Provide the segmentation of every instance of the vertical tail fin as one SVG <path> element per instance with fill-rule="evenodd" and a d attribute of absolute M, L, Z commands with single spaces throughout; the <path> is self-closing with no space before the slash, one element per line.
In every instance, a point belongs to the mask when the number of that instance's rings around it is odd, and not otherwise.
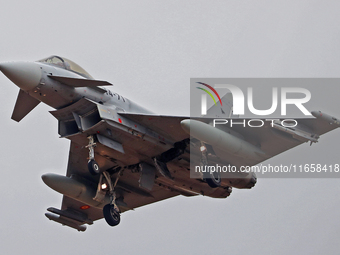
<path fill-rule="evenodd" d="M 207 110 L 207 116 L 211 117 L 224 118 L 236 118 L 240 117 L 237 115 L 233 115 L 233 101 L 232 94 L 230 93 L 228 93 L 221 98 L 221 99 L 223 106 L 219 105 L 220 104 L 214 105 Z"/>

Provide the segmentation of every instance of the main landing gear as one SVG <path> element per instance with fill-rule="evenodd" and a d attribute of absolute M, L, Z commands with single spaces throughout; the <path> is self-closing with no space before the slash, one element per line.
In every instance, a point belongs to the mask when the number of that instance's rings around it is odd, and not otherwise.
<path fill-rule="evenodd" d="M 117 226 L 120 222 L 120 210 L 116 203 L 116 194 L 114 189 L 117 184 L 119 178 L 123 169 L 118 172 L 117 178 L 113 184 L 111 177 L 109 173 L 105 171 L 101 174 L 99 180 L 96 195 L 93 199 L 99 202 L 103 202 L 107 193 L 107 187 L 109 190 L 110 203 L 105 205 L 103 208 L 103 215 L 107 223 L 111 226 Z M 89 144 L 85 147 L 89 149 L 89 154 L 88 169 L 91 174 L 94 175 L 100 174 L 101 172 L 98 164 L 93 157 L 95 156 L 94 149 L 96 145 L 93 135 L 88 136 Z"/>
<path fill-rule="evenodd" d="M 205 180 L 210 187 L 212 188 L 216 188 L 220 186 L 221 184 L 221 177 L 219 173 L 217 172 L 212 172 L 214 173 L 208 172 L 204 174 L 206 174 Z"/>
<path fill-rule="evenodd" d="M 104 206 L 103 210 L 103 214 L 106 221 L 110 226 L 115 226 L 119 224 L 120 222 L 120 214 L 118 210 L 117 210 L 113 204 L 108 204 Z"/>
<path fill-rule="evenodd" d="M 111 226 L 115 226 L 119 224 L 120 222 L 120 210 L 116 203 L 116 193 L 114 189 L 117 184 L 119 178 L 123 169 L 118 172 L 117 178 L 113 184 L 112 181 L 110 174 L 108 172 L 104 171 L 100 176 L 96 195 L 93 199 L 99 202 L 103 202 L 107 193 L 107 188 L 108 190 L 110 199 L 110 203 L 105 205 L 103 208 L 103 215 L 107 223 Z"/>
<path fill-rule="evenodd" d="M 221 178 L 220 173 L 216 172 L 207 171 L 203 173 L 203 178 L 211 188 L 215 188 L 220 187 L 222 179 Z M 201 159 L 200 164 L 203 168 L 207 166 L 208 166 L 208 160 L 207 149 L 204 143 L 202 141 L 201 144 L 201 148 L 200 146 L 201 155 Z"/>
<path fill-rule="evenodd" d="M 114 185 L 108 172 L 103 172 L 103 175 L 108 183 L 110 200 L 110 203 L 104 206 L 103 210 L 103 214 L 106 221 L 110 226 L 115 226 L 119 224 L 120 222 L 120 212 L 119 208 L 116 204 L 116 194 L 114 190 L 117 184 L 123 170 L 122 168 L 118 173 L 116 180 L 115 179 Z"/>

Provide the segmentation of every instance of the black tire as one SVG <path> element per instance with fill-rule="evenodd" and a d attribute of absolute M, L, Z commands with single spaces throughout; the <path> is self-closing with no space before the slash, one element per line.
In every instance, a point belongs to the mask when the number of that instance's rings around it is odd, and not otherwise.
<path fill-rule="evenodd" d="M 115 226 L 119 224 L 120 222 L 120 214 L 114 207 L 114 205 L 108 204 L 104 206 L 103 210 L 103 214 L 106 221 L 110 226 Z"/>
<path fill-rule="evenodd" d="M 93 175 L 96 175 L 100 173 L 100 169 L 98 163 L 94 160 L 90 160 L 88 163 L 88 168 L 89 172 Z"/>
<path fill-rule="evenodd" d="M 211 172 L 207 173 L 207 178 L 205 178 L 206 181 L 211 188 L 216 188 L 220 186 L 221 184 L 221 177 L 219 173 L 217 172 L 209 173 Z"/>

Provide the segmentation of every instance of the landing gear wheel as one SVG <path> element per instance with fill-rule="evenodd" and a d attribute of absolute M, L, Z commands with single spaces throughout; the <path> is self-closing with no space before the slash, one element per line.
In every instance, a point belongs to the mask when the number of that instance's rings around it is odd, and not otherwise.
<path fill-rule="evenodd" d="M 103 214 L 106 221 L 110 226 L 115 226 L 119 224 L 120 222 L 120 213 L 115 209 L 113 204 L 108 204 L 104 206 L 103 210 Z"/>
<path fill-rule="evenodd" d="M 96 175 L 100 173 L 100 169 L 98 163 L 94 160 L 93 159 L 89 161 L 88 164 L 88 168 L 89 172 L 93 175 Z"/>
<path fill-rule="evenodd" d="M 219 173 L 217 172 L 209 173 L 211 172 L 207 173 L 207 177 L 206 179 L 205 177 L 206 181 L 211 188 L 215 188 L 220 186 L 221 184 L 221 177 Z"/>

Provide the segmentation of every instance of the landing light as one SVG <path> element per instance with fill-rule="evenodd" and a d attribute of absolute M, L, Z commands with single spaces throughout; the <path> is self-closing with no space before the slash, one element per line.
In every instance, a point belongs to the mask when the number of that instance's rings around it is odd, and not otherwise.
<path fill-rule="evenodd" d="M 105 183 L 104 182 L 101 186 L 101 187 L 103 190 L 107 188 L 107 184 Z"/>
<path fill-rule="evenodd" d="M 206 147 L 205 146 L 201 146 L 200 149 L 201 153 L 202 152 L 206 151 Z"/>

